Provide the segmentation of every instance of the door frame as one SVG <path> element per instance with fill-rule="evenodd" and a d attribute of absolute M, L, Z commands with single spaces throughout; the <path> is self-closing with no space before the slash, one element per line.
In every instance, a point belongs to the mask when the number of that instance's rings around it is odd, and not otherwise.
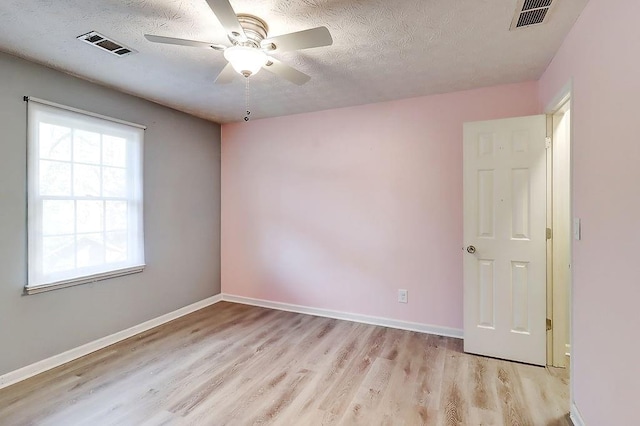
<path fill-rule="evenodd" d="M 571 227 L 571 184 L 570 180 L 571 174 L 570 160 L 571 150 L 570 112 L 571 102 L 569 97 L 555 113 L 547 115 L 547 127 L 551 127 L 552 143 L 547 152 L 548 170 L 547 218 L 548 226 L 552 231 L 552 236 L 547 241 L 547 304 L 548 318 L 552 319 L 552 329 L 548 331 L 547 337 L 548 345 L 548 364 L 557 367 L 567 367 L 571 364 L 568 357 L 570 353 L 569 336 L 569 319 L 571 268 L 571 246 L 572 242 Z M 568 123 L 562 122 L 569 119 Z"/>
<path fill-rule="evenodd" d="M 573 217 L 574 207 L 574 166 L 573 162 L 574 132 L 573 80 L 571 78 L 545 108 L 544 113 L 548 115 L 547 126 L 547 136 L 553 138 L 553 125 L 552 117 L 564 107 L 567 102 L 571 102 L 571 114 L 569 126 L 569 173 L 570 199 L 569 206 L 572 228 L 574 221 Z M 573 260 L 574 230 L 571 228 L 570 249 L 570 262 L 571 268 L 570 281 L 568 285 L 568 295 L 569 345 L 573 348 L 573 296 L 575 268 Z M 553 311 L 553 286 L 552 275 L 553 259 L 550 240 L 547 240 L 547 312 L 553 324 L 560 318 L 554 318 Z M 549 202 L 552 198 L 552 179 L 548 179 L 547 186 L 548 209 L 547 213 L 548 223 L 552 225 L 551 220 L 552 210 Z M 574 389 L 573 370 L 574 362 L 569 362 L 570 387 L 570 402 L 573 406 L 574 396 Z M 552 336 L 549 332 L 547 338 L 548 345 L 547 350 L 548 364 L 552 363 L 554 349 Z M 548 177 L 550 176 L 553 168 L 552 157 L 552 149 L 547 153 Z M 573 349 L 571 355 L 573 357 Z"/>

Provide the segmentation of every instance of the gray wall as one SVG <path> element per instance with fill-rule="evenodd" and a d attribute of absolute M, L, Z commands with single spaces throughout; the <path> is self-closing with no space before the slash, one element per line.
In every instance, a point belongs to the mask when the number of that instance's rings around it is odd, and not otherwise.
<path fill-rule="evenodd" d="M 220 126 L 143 100 L 108 89 L 11 56 L 0 53 L 0 375 L 172 311 L 220 292 Z M 144 148 L 144 203 L 146 270 L 142 273 L 30 296 L 22 296 L 26 279 L 26 104 L 22 99 L 27 95 L 146 125 Z"/>

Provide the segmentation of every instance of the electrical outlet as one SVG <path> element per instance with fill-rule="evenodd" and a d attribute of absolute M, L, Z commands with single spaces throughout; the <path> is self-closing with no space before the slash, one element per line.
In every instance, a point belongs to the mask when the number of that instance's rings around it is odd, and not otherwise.
<path fill-rule="evenodd" d="M 398 292 L 398 302 L 401 303 L 408 303 L 408 290 L 403 289 L 399 289 Z"/>

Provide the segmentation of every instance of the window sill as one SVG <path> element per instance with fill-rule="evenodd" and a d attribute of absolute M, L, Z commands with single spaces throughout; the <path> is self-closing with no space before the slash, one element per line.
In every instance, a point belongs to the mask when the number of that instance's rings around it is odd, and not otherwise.
<path fill-rule="evenodd" d="M 26 295 L 32 295 L 49 291 L 90 283 L 138 273 L 143 272 L 145 265 L 141 265 L 132 267 L 106 272 L 57 282 L 46 284 L 30 286 L 25 286 L 24 293 Z"/>

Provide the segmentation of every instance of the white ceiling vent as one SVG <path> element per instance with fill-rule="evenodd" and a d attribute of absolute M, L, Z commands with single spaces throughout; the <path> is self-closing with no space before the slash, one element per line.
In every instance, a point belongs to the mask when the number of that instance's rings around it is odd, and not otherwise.
<path fill-rule="evenodd" d="M 512 21 L 510 29 L 513 30 L 520 28 L 529 27 L 545 23 L 548 19 L 551 10 L 553 6 L 559 0 L 518 0 L 516 11 Z"/>
<path fill-rule="evenodd" d="M 138 52 L 130 48 L 126 47 L 119 43 L 95 31 L 90 32 L 79 36 L 76 38 L 78 39 L 103 50 L 120 57 L 129 55 Z"/>

